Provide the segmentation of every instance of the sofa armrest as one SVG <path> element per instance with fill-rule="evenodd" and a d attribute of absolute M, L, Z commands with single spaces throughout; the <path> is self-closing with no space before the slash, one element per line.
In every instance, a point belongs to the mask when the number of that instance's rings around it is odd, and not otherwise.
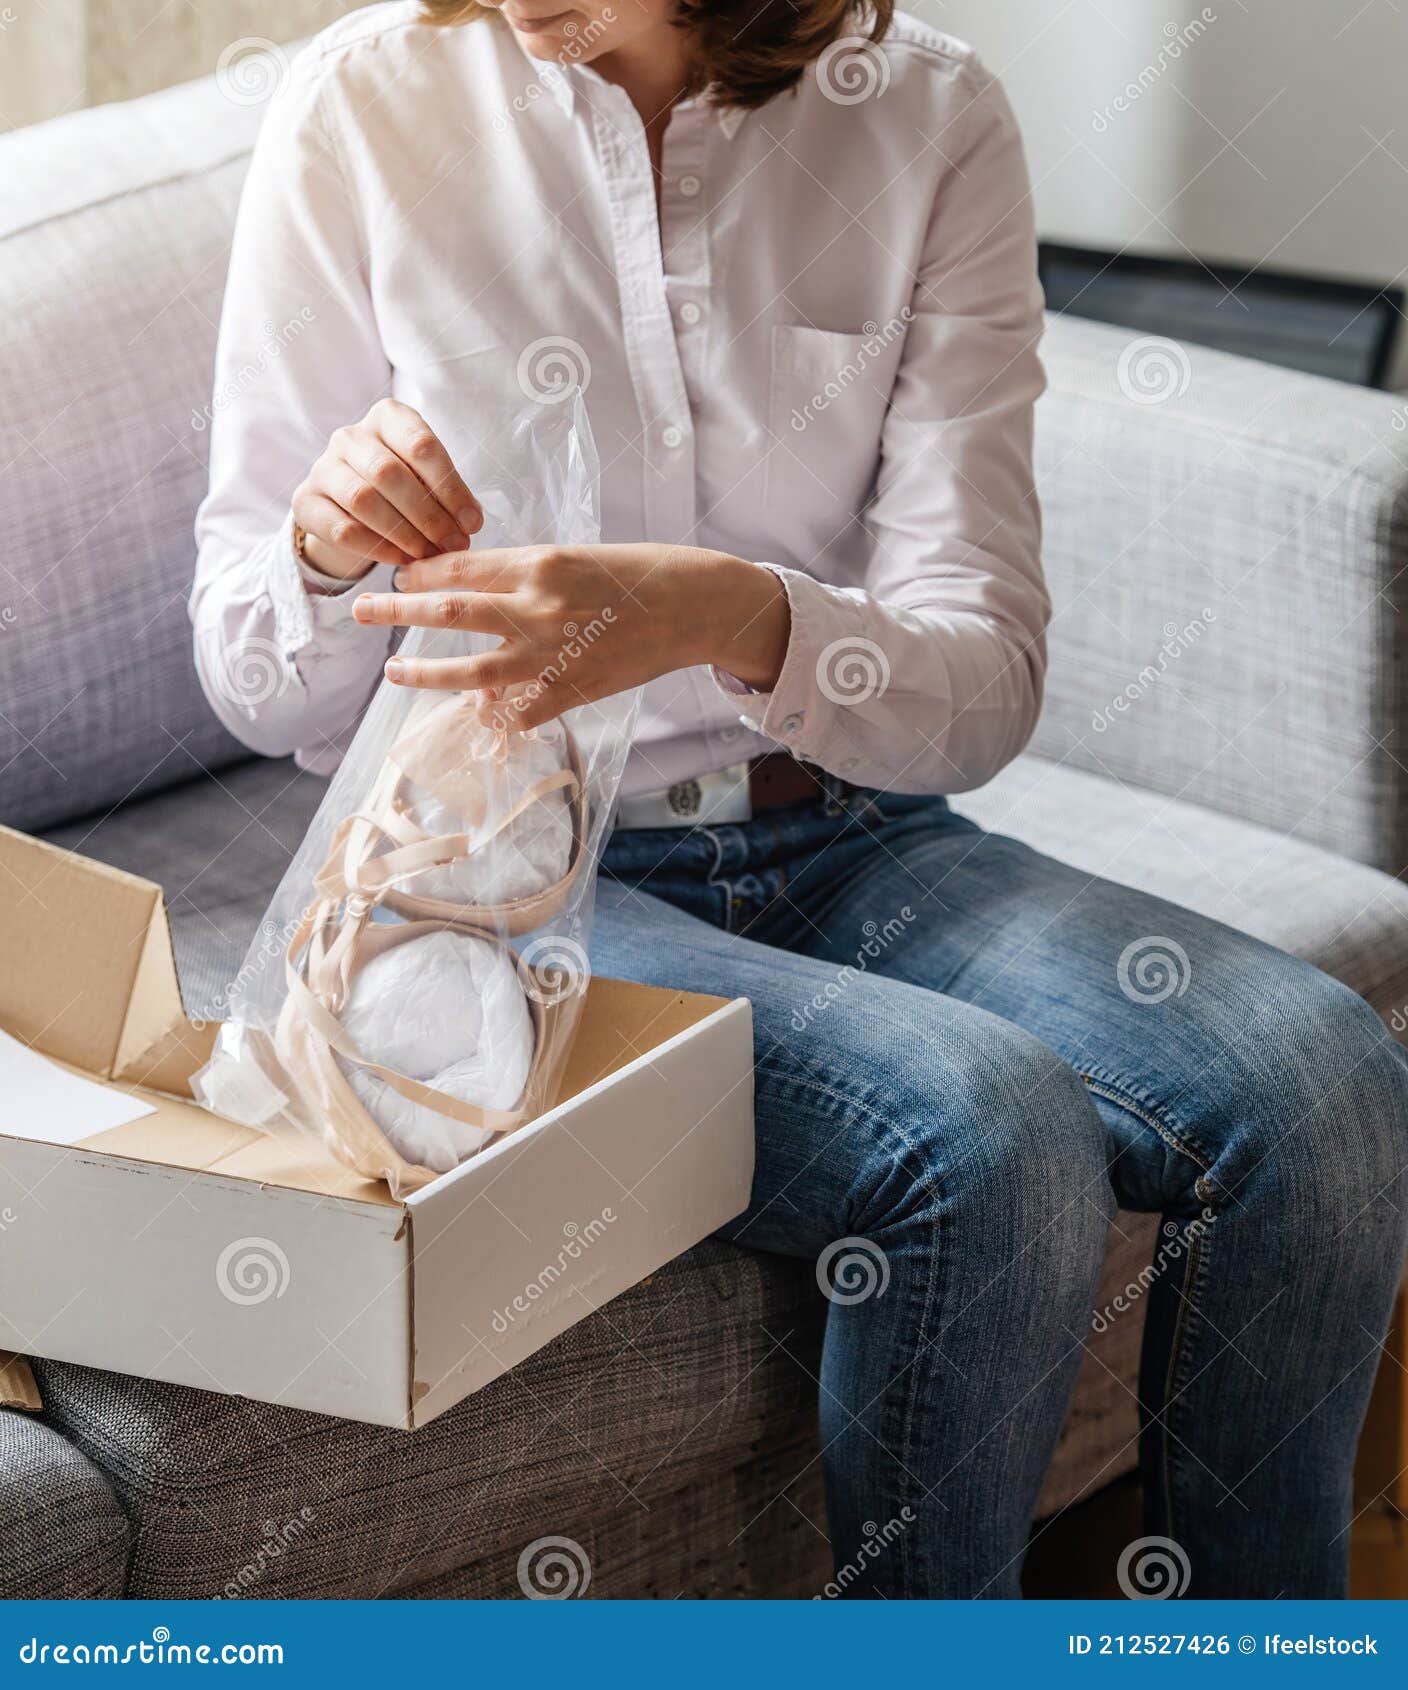
<path fill-rule="evenodd" d="M 1045 349 L 1051 387 L 1038 409 L 1038 480 L 1046 518 L 1045 561 L 1055 603 L 1046 707 L 1032 749 L 1039 754 L 1292 833 L 1395 873 L 1408 868 L 1408 693 L 1403 656 L 1408 577 L 1408 401 L 1391 396 L 1069 317 L 1052 317 Z"/>

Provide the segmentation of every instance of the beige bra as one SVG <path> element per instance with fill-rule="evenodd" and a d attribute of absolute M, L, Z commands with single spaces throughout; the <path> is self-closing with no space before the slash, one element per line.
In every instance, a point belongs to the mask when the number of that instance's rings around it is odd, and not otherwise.
<path fill-rule="evenodd" d="M 365 809 L 340 823 L 315 883 L 316 896 L 287 946 L 287 994 L 275 1032 L 275 1048 L 283 1068 L 333 1156 L 370 1179 L 386 1179 L 397 1192 L 438 1177 L 434 1170 L 404 1160 L 363 1105 L 340 1069 L 338 1057 L 376 1076 L 409 1101 L 499 1136 L 546 1108 L 566 1057 L 580 999 L 542 990 L 529 968 L 502 936 L 527 934 L 560 914 L 586 858 L 589 819 L 585 776 L 578 744 L 566 728 L 566 767 L 531 784 L 499 815 L 491 815 L 482 765 L 464 757 L 464 746 L 484 731 L 474 715 L 478 701 L 473 694 L 453 694 L 423 713 L 390 749 Z M 369 1059 L 357 1050 L 338 1020 L 359 969 L 393 946 L 444 930 L 463 933 L 507 951 L 523 984 L 533 1026 L 534 1049 L 527 1081 L 515 1106 L 493 1110 L 463 1101 Z M 559 880 L 527 896 L 496 904 L 459 903 L 417 895 L 407 885 L 426 871 L 471 857 L 526 812 L 559 790 L 567 795 L 572 831 L 568 868 Z M 465 822 L 464 832 L 432 836 L 411 818 L 407 792 L 413 788 L 434 798 Z M 509 734 L 494 738 L 492 755 L 502 760 L 511 755 Z M 371 920 L 378 905 L 406 918 L 396 923 Z"/>

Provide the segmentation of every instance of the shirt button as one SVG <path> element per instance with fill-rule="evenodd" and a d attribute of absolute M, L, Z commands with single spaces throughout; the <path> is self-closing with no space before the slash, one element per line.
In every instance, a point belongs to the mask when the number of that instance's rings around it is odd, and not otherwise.
<path fill-rule="evenodd" d="M 781 731 L 788 735 L 794 734 L 800 731 L 804 723 L 804 713 L 792 713 L 783 718 L 780 724 Z"/>
<path fill-rule="evenodd" d="M 691 300 L 682 305 L 679 313 L 681 321 L 687 326 L 697 325 L 701 320 L 702 312 L 699 306 Z"/>
<path fill-rule="evenodd" d="M 677 449 L 682 443 L 684 437 L 682 432 L 676 425 L 667 425 L 662 432 L 661 439 L 666 448 L 673 450 Z"/>
<path fill-rule="evenodd" d="M 700 179 L 691 173 L 681 177 L 678 184 L 679 190 L 684 197 L 691 198 L 698 195 L 702 185 Z"/>

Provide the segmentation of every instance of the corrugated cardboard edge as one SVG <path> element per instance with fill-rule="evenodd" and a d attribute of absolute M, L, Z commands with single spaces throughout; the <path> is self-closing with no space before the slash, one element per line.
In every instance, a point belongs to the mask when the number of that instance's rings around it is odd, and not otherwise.
<path fill-rule="evenodd" d="M 7 1351 L 0 1351 L 0 1408 L 36 1413 L 41 1411 L 43 1406 L 41 1395 L 28 1362 L 24 1358 Z"/>

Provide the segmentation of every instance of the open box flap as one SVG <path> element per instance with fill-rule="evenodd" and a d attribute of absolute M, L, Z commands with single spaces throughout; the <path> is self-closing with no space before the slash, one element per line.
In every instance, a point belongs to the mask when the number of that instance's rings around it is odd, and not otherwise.
<path fill-rule="evenodd" d="M 103 1078 L 140 1068 L 141 1058 L 186 1025 L 160 889 L 153 883 L 0 826 L 0 885 L 5 901 L 4 944 L 0 948 L 0 1025 L 44 1054 Z"/>

